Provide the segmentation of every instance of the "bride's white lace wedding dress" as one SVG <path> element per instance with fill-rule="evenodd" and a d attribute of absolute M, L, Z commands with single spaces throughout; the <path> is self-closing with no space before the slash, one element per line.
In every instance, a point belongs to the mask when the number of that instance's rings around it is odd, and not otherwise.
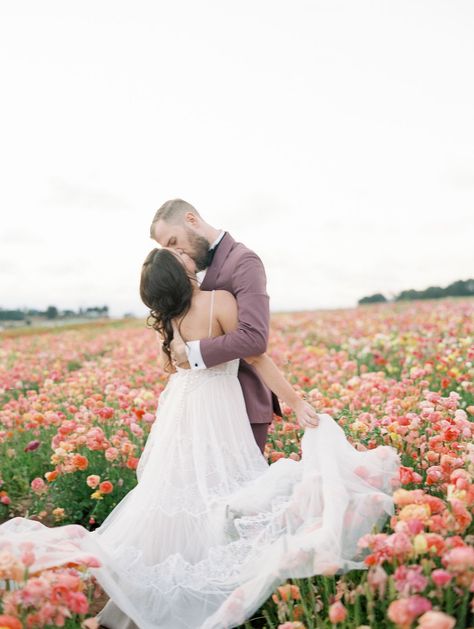
<path fill-rule="evenodd" d="M 93 533 L 79 525 L 52 527 L 18 516 L 0 526 L 0 547 L 8 541 L 15 550 L 23 540 L 34 540 L 38 558 L 30 570 L 37 570 L 95 555 L 102 566 L 89 569 L 112 599 L 99 615 L 100 622 L 111 629 L 138 627 L 142 629 L 220 629 L 238 626 L 260 607 L 276 587 L 289 577 L 307 577 L 317 574 L 339 574 L 355 568 L 365 568 L 362 551 L 357 548 L 357 540 L 375 526 L 379 528 L 394 511 L 392 493 L 398 483 L 399 454 L 390 445 L 360 452 L 349 443 L 341 427 L 327 414 L 320 415 L 320 426 L 304 431 L 301 461 L 283 458 L 269 465 L 254 440 L 237 374 L 239 359 L 204 370 L 179 369 L 172 375 L 158 402 L 157 416 L 138 464 L 136 485 Z"/>

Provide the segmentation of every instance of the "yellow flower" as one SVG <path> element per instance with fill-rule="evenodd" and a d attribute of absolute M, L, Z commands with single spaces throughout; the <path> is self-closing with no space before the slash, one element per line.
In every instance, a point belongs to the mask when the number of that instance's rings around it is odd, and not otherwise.
<path fill-rule="evenodd" d="M 466 498 L 467 494 L 466 490 L 462 490 L 455 488 L 457 487 L 453 484 L 449 484 L 447 488 L 447 499 L 448 501 L 452 501 L 453 499 L 457 499 L 466 502 Z"/>
<path fill-rule="evenodd" d="M 65 508 L 56 507 L 58 508 L 53 509 L 52 513 L 56 519 L 57 520 L 63 519 L 65 514 L 64 509 Z"/>
<path fill-rule="evenodd" d="M 422 554 L 427 552 L 428 548 L 428 544 L 425 535 L 420 533 L 416 535 L 413 541 L 413 545 L 414 549 L 417 554 Z"/>
<path fill-rule="evenodd" d="M 428 520 L 431 514 L 431 510 L 428 504 L 424 503 L 425 504 L 409 504 L 402 508 L 398 515 L 399 519 L 403 521 L 407 521 L 414 518 L 419 519 L 424 522 L 424 521 Z"/>
<path fill-rule="evenodd" d="M 368 428 L 368 426 L 362 422 L 361 422 L 357 420 L 350 424 L 350 426 L 352 431 L 357 432 L 367 432 Z"/>

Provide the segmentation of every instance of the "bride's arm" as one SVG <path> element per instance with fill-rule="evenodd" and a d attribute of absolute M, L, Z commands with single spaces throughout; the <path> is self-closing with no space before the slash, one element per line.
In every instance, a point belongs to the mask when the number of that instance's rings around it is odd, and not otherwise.
<path fill-rule="evenodd" d="M 254 367 L 265 384 L 284 402 L 295 412 L 301 426 L 318 426 L 318 415 L 312 406 L 302 399 L 285 378 L 268 354 L 264 353 L 257 356 L 250 356 L 243 359 Z M 215 307 L 218 321 L 225 333 L 236 329 L 238 322 L 238 312 L 237 303 L 232 294 L 226 291 L 216 291 Z"/>

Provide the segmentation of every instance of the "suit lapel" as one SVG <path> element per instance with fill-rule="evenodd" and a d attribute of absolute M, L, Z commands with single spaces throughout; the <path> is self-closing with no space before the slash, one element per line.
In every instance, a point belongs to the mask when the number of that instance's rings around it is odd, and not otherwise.
<path fill-rule="evenodd" d="M 215 287 L 215 283 L 220 270 L 223 264 L 231 250 L 235 242 L 235 241 L 227 231 L 218 246 L 211 264 L 208 269 L 200 287 L 203 290 L 211 290 Z"/>

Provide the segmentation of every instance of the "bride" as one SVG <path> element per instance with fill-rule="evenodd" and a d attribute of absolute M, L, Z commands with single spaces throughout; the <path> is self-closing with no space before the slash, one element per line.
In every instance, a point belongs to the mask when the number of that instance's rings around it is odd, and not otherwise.
<path fill-rule="evenodd" d="M 298 421 L 307 428 L 301 440 L 302 460 L 282 458 L 269 466 L 253 436 L 237 374 L 239 358 L 201 371 L 171 364 L 170 342 L 179 333 L 185 341 L 220 335 L 237 328 L 238 315 L 236 300 L 228 291 L 201 291 L 196 279 L 194 261 L 186 254 L 167 248 L 153 249 L 142 266 L 140 297 L 150 309 L 154 328 L 160 336 L 160 357 L 171 376 L 158 401 L 157 415 L 136 469 L 138 483 L 92 533 L 78 524 L 50 528 L 27 518 L 15 517 L 0 526 L 0 544 L 6 539 L 17 550 L 23 541 L 33 540 L 38 553 L 30 572 L 96 557 L 100 565 L 88 569 L 111 598 L 95 619 L 84 626 L 100 625 L 113 629 L 226 629 L 244 623 L 286 578 L 339 573 L 366 568 L 357 541 L 363 535 L 381 527 L 394 511 L 392 493 L 398 485 L 399 455 L 391 445 L 360 452 L 349 443 L 343 431 L 330 415 L 320 414 L 314 423 L 314 409 L 301 400 L 267 355 L 248 358 L 268 386 L 297 413 Z"/>

